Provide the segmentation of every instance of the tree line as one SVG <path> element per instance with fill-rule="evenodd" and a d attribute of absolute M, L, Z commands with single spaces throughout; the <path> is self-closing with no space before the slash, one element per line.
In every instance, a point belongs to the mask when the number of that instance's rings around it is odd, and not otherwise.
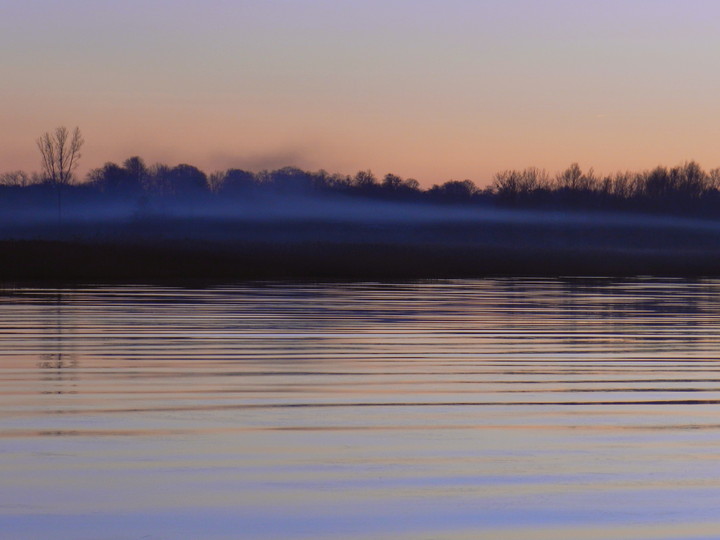
<path fill-rule="evenodd" d="M 42 198 L 42 194 L 55 194 L 60 215 L 62 196 L 87 199 L 188 199 L 201 204 L 205 200 L 223 198 L 230 200 L 275 195 L 338 195 L 363 198 L 436 203 L 475 204 L 520 208 L 621 210 L 720 216 L 720 167 L 706 172 L 694 160 L 674 167 L 658 166 L 651 170 L 600 175 L 591 170 L 583 171 L 576 162 L 554 176 L 539 168 L 503 171 L 494 175 L 488 188 L 480 188 L 469 180 L 452 180 L 423 189 L 416 180 L 388 174 L 378 179 L 369 169 L 352 175 L 332 174 L 323 170 L 312 172 L 295 167 L 285 167 L 270 171 L 252 172 L 235 168 L 207 174 L 196 167 L 186 164 L 171 166 L 160 164 L 148 166 L 141 157 L 131 157 L 121 164 L 109 163 L 90 171 L 81 183 L 74 176 L 84 139 L 77 128 L 71 133 L 64 127 L 45 134 L 36 141 L 42 157 L 42 172 L 33 174 L 17 171 L 0 174 L 0 203 L 4 195 L 16 201 L 25 193 Z"/>

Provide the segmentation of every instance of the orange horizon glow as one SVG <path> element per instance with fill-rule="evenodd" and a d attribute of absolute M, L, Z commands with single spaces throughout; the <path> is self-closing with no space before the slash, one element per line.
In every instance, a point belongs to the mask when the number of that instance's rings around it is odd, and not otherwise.
<path fill-rule="evenodd" d="M 389 172 L 418 180 L 425 187 L 451 180 L 470 179 L 480 186 L 489 185 L 495 172 L 532 166 L 554 173 L 574 162 L 601 173 L 642 170 L 694 160 L 707 169 L 720 166 L 716 143 L 720 135 L 720 78 L 716 73 L 714 51 L 720 50 L 720 33 L 712 21 L 720 19 L 720 6 L 698 0 L 683 3 L 641 0 L 636 2 L 506 1 L 397 2 L 390 4 L 373 1 L 347 5 L 318 0 L 303 2 L 227 2 L 161 1 L 151 7 L 134 0 L 112 7 L 72 0 L 62 10 L 48 0 L 38 0 L 2 9 L 0 40 L 6 82 L 0 106 L 0 172 L 40 169 L 35 138 L 59 125 L 80 126 L 86 141 L 78 174 L 138 154 L 148 163 L 189 163 L 209 172 L 235 167 L 255 171 L 289 166 L 349 174 L 368 169 L 380 177 Z"/>

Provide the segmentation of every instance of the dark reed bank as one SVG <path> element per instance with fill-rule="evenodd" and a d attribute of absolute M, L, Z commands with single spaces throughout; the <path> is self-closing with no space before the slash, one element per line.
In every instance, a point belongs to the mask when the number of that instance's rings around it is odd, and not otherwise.
<path fill-rule="evenodd" d="M 0 281 L 121 282 L 150 282 L 196 280 L 218 280 L 222 281 L 288 279 L 317 280 L 391 280 L 459 278 L 498 275 L 538 276 L 566 275 L 603 276 L 656 275 L 675 276 L 720 275 L 720 229 L 687 229 L 671 226 L 583 224 L 511 223 L 406 223 L 372 224 L 294 221 L 257 223 L 253 222 L 202 221 L 169 220 L 152 225 L 157 234 L 148 234 L 142 222 L 105 228 L 100 236 L 72 234 L 70 229 L 54 240 L 29 239 L 0 241 Z"/>

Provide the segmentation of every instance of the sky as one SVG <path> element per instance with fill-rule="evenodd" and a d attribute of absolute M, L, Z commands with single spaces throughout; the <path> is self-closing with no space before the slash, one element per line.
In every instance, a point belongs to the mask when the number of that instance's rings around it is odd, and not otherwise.
<path fill-rule="evenodd" d="M 389 172 L 418 179 L 424 187 L 449 180 L 469 179 L 486 186 L 496 171 L 534 166 L 554 172 L 574 162 L 600 172 L 647 169 L 659 164 L 674 165 L 693 159 L 708 169 L 720 166 L 720 68 L 720 3 L 715 0 L 190 0 L 0 0 L 0 171 L 40 170 L 36 138 L 60 125 L 79 126 L 86 140 L 79 173 L 138 154 L 149 163 L 191 163 L 208 172 L 231 167 L 258 170 L 290 166 L 350 174 L 370 168 L 378 177 Z"/>

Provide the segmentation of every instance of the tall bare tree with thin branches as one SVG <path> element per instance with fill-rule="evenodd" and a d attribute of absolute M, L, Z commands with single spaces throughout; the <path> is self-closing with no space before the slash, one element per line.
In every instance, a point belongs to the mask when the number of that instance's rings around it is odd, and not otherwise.
<path fill-rule="evenodd" d="M 60 126 L 52 134 L 47 132 L 35 140 L 42 157 L 41 165 L 44 178 L 55 186 L 57 191 L 58 213 L 58 221 L 62 220 L 62 187 L 71 183 L 73 178 L 73 173 L 78 165 L 84 140 L 77 126 L 71 134 L 65 126 Z"/>

